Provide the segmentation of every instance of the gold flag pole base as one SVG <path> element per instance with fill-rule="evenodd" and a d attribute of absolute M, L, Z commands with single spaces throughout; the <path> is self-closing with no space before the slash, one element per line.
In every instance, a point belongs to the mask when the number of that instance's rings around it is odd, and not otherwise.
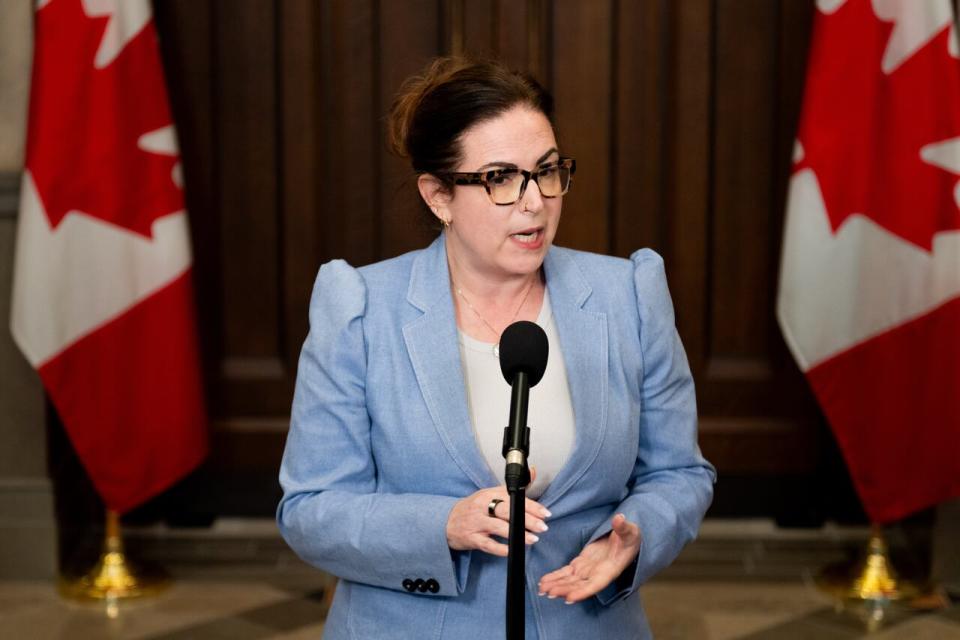
<path fill-rule="evenodd" d="M 65 598 L 78 601 L 93 602 L 103 601 L 107 606 L 107 615 L 112 618 L 117 616 L 119 602 L 158 595 L 171 584 L 167 576 L 159 574 L 146 575 L 134 568 L 126 556 L 120 531 L 119 514 L 109 509 L 106 514 L 106 529 L 103 549 L 94 567 L 86 573 L 78 577 L 61 576 L 58 585 L 60 594 Z"/>
<path fill-rule="evenodd" d="M 879 525 L 873 525 L 864 556 L 860 561 L 853 565 L 846 563 L 831 565 L 823 569 L 817 577 L 816 582 L 819 588 L 826 593 L 844 600 L 885 602 L 911 600 L 921 595 L 922 588 L 915 582 L 899 578 L 889 557 L 887 544 Z"/>
<path fill-rule="evenodd" d="M 836 599 L 839 610 L 849 606 L 862 608 L 867 614 L 866 622 L 868 630 L 874 631 L 880 627 L 890 611 L 891 605 L 895 603 L 909 609 L 926 610 L 941 608 L 947 603 L 940 590 L 898 576 L 889 557 L 888 548 L 880 525 L 874 524 L 862 559 L 855 563 L 840 563 L 827 566 L 815 577 L 817 588 Z"/>

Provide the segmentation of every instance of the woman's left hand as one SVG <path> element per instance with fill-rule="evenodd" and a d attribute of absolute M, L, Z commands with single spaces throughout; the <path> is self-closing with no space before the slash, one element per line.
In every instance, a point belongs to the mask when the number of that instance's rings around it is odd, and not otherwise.
<path fill-rule="evenodd" d="M 623 514 L 616 514 L 612 521 L 612 531 L 607 535 L 587 545 L 576 558 L 567 565 L 543 576 L 539 584 L 540 595 L 551 597 L 563 597 L 568 605 L 586 599 L 602 590 L 621 574 L 634 560 L 638 555 L 641 539 L 638 526 L 628 521 Z"/>

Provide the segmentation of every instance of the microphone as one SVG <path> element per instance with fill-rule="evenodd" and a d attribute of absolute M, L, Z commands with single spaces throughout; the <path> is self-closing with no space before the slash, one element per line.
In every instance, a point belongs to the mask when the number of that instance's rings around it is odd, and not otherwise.
<path fill-rule="evenodd" d="M 501 371 L 506 381 L 512 388 L 511 401 L 508 426 L 504 430 L 502 453 L 506 460 L 505 480 L 508 490 L 516 490 L 529 484 L 529 471 L 527 465 L 530 429 L 527 424 L 529 389 L 539 383 L 545 373 L 549 348 L 546 334 L 538 324 L 527 321 L 518 321 L 507 327 L 501 337 L 499 350 Z"/>
<path fill-rule="evenodd" d="M 505 482 L 510 498 L 506 603 L 506 637 L 511 640 L 524 638 L 525 616 L 525 559 L 524 536 L 525 488 L 531 479 L 527 464 L 530 430 L 527 424 L 529 389 L 540 381 L 545 371 L 548 357 L 548 341 L 545 333 L 536 323 L 520 321 L 509 325 L 501 336 L 499 352 L 501 371 L 512 390 L 509 422 L 504 431 L 502 453 L 506 459 Z"/>

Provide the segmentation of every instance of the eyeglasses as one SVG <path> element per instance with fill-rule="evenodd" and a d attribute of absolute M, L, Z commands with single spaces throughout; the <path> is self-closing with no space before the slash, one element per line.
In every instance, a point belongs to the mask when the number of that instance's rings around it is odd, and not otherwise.
<path fill-rule="evenodd" d="M 443 174 L 452 178 L 455 185 L 483 185 L 492 203 L 498 205 L 512 205 L 522 198 L 531 179 L 535 181 L 543 197 L 550 198 L 561 196 L 568 191 L 576 168 L 576 160 L 569 157 L 562 157 L 557 161 L 542 165 L 532 172 L 516 168 L 495 169 L 482 172 L 454 172 Z"/>

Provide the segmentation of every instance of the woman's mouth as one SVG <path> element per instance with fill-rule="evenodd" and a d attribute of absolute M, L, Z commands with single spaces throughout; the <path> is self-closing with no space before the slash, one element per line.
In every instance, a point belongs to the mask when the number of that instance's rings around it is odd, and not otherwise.
<path fill-rule="evenodd" d="M 543 244 L 543 227 L 539 228 L 527 229 L 517 233 L 512 234 L 510 237 L 515 243 L 527 249 L 537 249 Z"/>

